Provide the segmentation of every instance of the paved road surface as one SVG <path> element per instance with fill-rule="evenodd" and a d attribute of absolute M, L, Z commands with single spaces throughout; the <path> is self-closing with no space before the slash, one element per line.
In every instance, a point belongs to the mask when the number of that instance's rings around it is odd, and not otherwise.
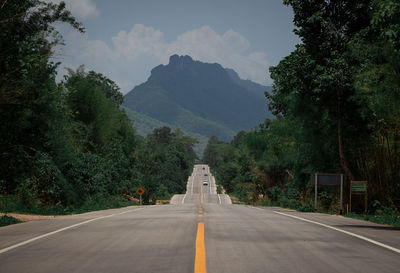
<path fill-rule="evenodd" d="M 330 215 L 297 212 L 279 208 L 257 208 L 249 206 L 231 205 L 229 197 L 224 195 L 217 195 L 215 183 L 206 165 L 196 165 L 193 174 L 189 179 L 186 194 L 174 196 L 173 201 L 174 205 L 131 207 L 30 222 L 0 228 L 0 272 L 184 272 L 272 272 L 400 272 L 400 230 L 391 227 Z M 208 173 L 209 185 L 203 187 L 204 173 Z"/>
<path fill-rule="evenodd" d="M 231 200 L 229 196 L 225 194 L 217 194 L 217 188 L 214 176 L 210 172 L 208 165 L 196 165 L 191 176 L 189 178 L 187 184 L 186 194 L 180 194 L 174 195 L 171 200 L 171 204 L 177 205 L 184 204 L 198 204 L 201 200 L 201 191 L 203 188 L 203 203 L 221 204 L 225 205 L 228 204 L 232 204 Z M 208 186 L 203 186 L 204 181 L 208 182 Z"/>

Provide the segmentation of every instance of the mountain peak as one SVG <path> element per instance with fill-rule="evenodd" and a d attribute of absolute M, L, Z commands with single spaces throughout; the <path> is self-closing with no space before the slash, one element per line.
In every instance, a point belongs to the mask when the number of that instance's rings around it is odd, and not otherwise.
<path fill-rule="evenodd" d="M 220 64 L 214 63 L 205 63 L 195 60 L 191 57 L 187 55 L 180 55 L 175 54 L 170 56 L 168 65 L 160 65 L 152 69 L 151 74 L 148 81 L 160 85 L 167 83 L 168 84 L 175 80 L 179 81 L 184 77 L 188 82 L 190 78 L 193 81 L 192 84 L 198 84 L 194 81 L 201 80 L 206 81 L 205 85 L 206 84 L 213 86 L 213 83 L 223 81 L 229 81 L 229 77 L 227 72 L 225 70 Z M 204 85 L 204 83 L 200 83 L 200 85 Z"/>
<path fill-rule="evenodd" d="M 180 56 L 176 54 L 170 56 L 169 61 L 169 65 L 180 65 L 190 64 L 194 62 L 192 58 L 189 56 L 188 55 Z"/>
<path fill-rule="evenodd" d="M 161 64 L 153 69 L 147 82 L 137 86 L 125 96 L 124 107 L 149 118 L 137 123 L 139 128 L 148 128 L 167 124 L 172 128 L 181 128 L 186 132 L 198 137 L 204 148 L 209 137 L 213 135 L 224 141 L 230 141 L 237 131 L 249 129 L 258 124 L 263 122 L 266 117 L 271 115 L 267 112 L 266 100 L 264 93 L 267 88 L 247 80 L 242 80 L 234 70 L 223 68 L 219 63 L 206 63 L 193 59 L 189 56 L 172 55 L 167 65 Z"/>

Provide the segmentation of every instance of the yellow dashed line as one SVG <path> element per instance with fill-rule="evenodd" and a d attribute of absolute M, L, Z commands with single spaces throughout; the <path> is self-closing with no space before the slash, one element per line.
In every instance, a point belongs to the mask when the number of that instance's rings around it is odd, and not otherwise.
<path fill-rule="evenodd" d="M 198 222 L 198 227 L 196 241 L 196 249 L 195 264 L 195 268 L 194 272 L 197 273 L 206 273 L 206 256 L 205 252 L 204 235 L 204 223 L 203 223 Z"/>

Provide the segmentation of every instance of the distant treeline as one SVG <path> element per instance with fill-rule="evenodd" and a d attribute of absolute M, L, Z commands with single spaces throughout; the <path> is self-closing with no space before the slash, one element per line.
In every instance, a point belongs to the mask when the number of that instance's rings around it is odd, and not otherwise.
<path fill-rule="evenodd" d="M 67 23 L 81 33 L 84 29 L 66 9 L 64 3 L 56 4 L 33 0 L 0 1 L 0 183 L 0 210 L 6 210 L 9 199 L 30 206 L 60 206 L 78 208 L 90 202 L 100 203 L 130 195 L 135 197 L 137 187 L 145 189 L 144 202 L 170 198 L 171 193 L 184 192 L 187 178 L 192 169 L 196 156 L 192 148 L 197 140 L 184 136 L 180 130 L 172 131 L 165 127 L 156 130 L 145 138 L 137 135 L 124 111 L 120 110 L 123 97 L 116 83 L 99 73 L 93 71 L 85 72 L 83 65 L 75 71 L 70 69 L 61 84 L 55 82 L 57 64 L 53 56 L 55 48 L 63 42 L 54 27 L 55 23 Z"/>
<path fill-rule="evenodd" d="M 310 173 L 344 173 L 348 180 L 368 180 L 369 212 L 380 212 L 384 206 L 394 210 L 400 206 L 400 2 L 396 0 L 342 1 L 321 1 L 285 0 L 285 4 L 293 7 L 295 32 L 302 39 L 294 51 L 276 66 L 270 68 L 271 77 L 274 81 L 273 92 L 266 94 L 270 102 L 269 107 L 276 117 L 248 132 L 240 132 L 230 144 L 220 142 L 215 138 L 210 139 L 204 154 L 204 160 L 216 172 L 217 178 L 227 191 L 235 194 L 244 201 L 254 204 L 261 197 L 265 203 L 280 203 L 287 205 L 312 207 L 312 189 L 310 182 Z M 324 207 L 328 209 L 337 204 L 335 189 L 328 188 L 319 195 Z"/>

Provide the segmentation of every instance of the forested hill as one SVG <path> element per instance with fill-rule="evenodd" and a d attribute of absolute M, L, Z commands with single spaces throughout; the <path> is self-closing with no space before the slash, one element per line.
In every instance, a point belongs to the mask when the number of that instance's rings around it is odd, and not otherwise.
<path fill-rule="evenodd" d="M 189 56 L 172 55 L 168 65 L 159 65 L 152 70 L 149 79 L 144 83 L 136 87 L 125 96 L 124 106 L 130 110 L 158 121 L 168 124 L 172 127 L 178 127 L 190 134 L 195 134 L 207 137 L 214 135 L 223 140 L 230 140 L 237 131 L 249 129 L 262 122 L 271 115 L 267 112 L 267 101 L 263 93 L 270 88 L 249 81 L 241 80 L 233 70 L 224 68 L 216 63 L 212 64 L 195 61 Z M 137 122 L 135 114 L 130 115 L 139 131 L 144 131 L 141 122 Z"/>
<path fill-rule="evenodd" d="M 239 77 L 235 70 L 229 68 L 225 68 L 226 71 L 230 77 L 233 82 L 243 87 L 249 91 L 250 91 L 260 98 L 260 99 L 265 100 L 265 92 L 269 92 L 269 94 L 272 90 L 272 86 L 264 86 L 254 82 L 250 80 L 244 80 Z"/>

